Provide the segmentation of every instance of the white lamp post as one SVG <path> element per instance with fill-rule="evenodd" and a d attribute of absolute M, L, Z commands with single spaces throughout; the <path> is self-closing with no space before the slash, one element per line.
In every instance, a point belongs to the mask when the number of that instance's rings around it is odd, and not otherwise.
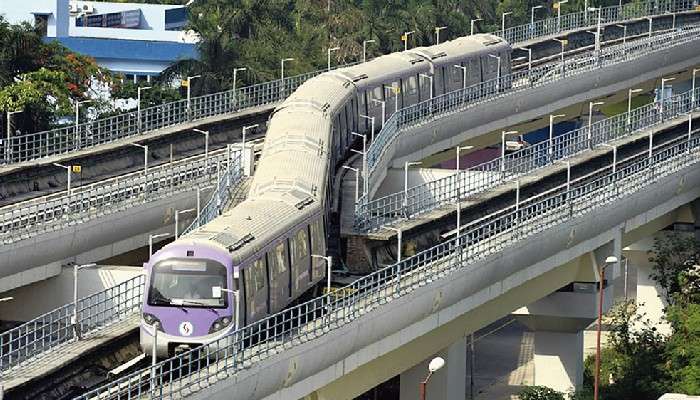
<path fill-rule="evenodd" d="M 402 230 L 399 228 L 393 227 L 386 225 L 382 227 L 385 229 L 391 230 L 397 233 L 397 263 L 400 263 L 402 259 Z"/>
<path fill-rule="evenodd" d="M 180 211 L 176 210 L 175 213 L 175 237 L 176 241 L 179 237 L 179 216 L 182 214 L 193 213 L 197 210 L 193 209 L 185 209 L 187 210 L 182 210 Z"/>
<path fill-rule="evenodd" d="M 407 206 L 408 204 L 408 170 L 410 166 L 414 166 L 422 164 L 422 162 L 405 162 L 404 165 L 404 205 Z"/>
<path fill-rule="evenodd" d="M 188 76 L 186 80 L 187 80 L 187 89 L 186 93 L 187 97 L 187 108 L 188 118 L 191 119 L 191 83 L 192 79 L 201 78 L 201 75 L 197 75 L 193 76 Z"/>
<path fill-rule="evenodd" d="M 340 47 L 335 47 L 327 49 L 327 65 L 328 71 L 331 71 L 331 53 L 340 49 Z"/>
<path fill-rule="evenodd" d="M 470 35 L 474 35 L 475 31 L 475 23 L 478 21 L 482 21 L 482 18 L 475 18 L 477 19 L 472 19 L 470 22 Z"/>
<path fill-rule="evenodd" d="M 695 105 L 696 97 L 696 76 L 697 72 L 700 72 L 700 69 L 694 68 L 692 72 L 692 77 L 691 106 L 692 109 Z"/>
<path fill-rule="evenodd" d="M 661 91 L 660 100 L 661 104 L 660 105 L 660 117 L 663 118 L 665 103 L 666 96 L 665 95 L 665 86 L 666 82 L 670 82 L 674 80 L 675 80 L 675 76 L 670 78 L 662 78 L 661 81 Z"/>
<path fill-rule="evenodd" d="M 149 146 L 136 143 L 131 143 L 132 146 L 138 147 L 143 149 L 144 151 L 144 174 L 145 176 L 148 172 L 148 156 Z"/>
<path fill-rule="evenodd" d="M 235 326 L 234 330 L 240 328 L 240 318 L 239 318 L 241 307 L 240 309 L 239 294 L 240 292 L 237 290 L 232 290 L 216 286 L 212 288 L 212 298 L 222 298 L 222 292 L 233 294 L 234 298 L 234 305 L 233 309 L 235 310 L 234 319 Z"/>
<path fill-rule="evenodd" d="M 311 257 L 314 258 L 318 258 L 323 259 L 326 261 L 327 269 L 327 292 L 329 296 L 329 302 L 330 300 L 331 287 L 332 265 L 332 257 L 330 256 L 325 256 L 312 254 Z"/>
<path fill-rule="evenodd" d="M 398 100 L 399 88 L 395 86 L 391 85 L 393 86 L 386 86 L 384 87 L 385 91 L 385 101 L 386 99 L 386 91 L 389 90 L 391 94 L 392 93 L 394 94 L 395 102 L 395 113 L 398 112 Z"/>
<path fill-rule="evenodd" d="M 366 62 L 367 46 L 368 43 L 374 43 L 377 41 L 373 40 L 364 40 L 363 43 L 363 54 L 362 59 L 364 64 Z"/>
<path fill-rule="evenodd" d="M 501 30 L 504 35 L 505 35 L 505 23 L 506 19 L 505 17 L 512 14 L 512 12 L 503 12 L 502 15 L 502 19 Z"/>
<path fill-rule="evenodd" d="M 17 114 L 24 111 L 7 111 L 6 114 L 7 123 L 6 140 L 7 140 L 5 152 L 6 159 L 8 163 L 11 161 L 11 151 L 12 153 L 11 144 L 12 126 L 11 122 L 12 118 L 12 115 Z"/>
<path fill-rule="evenodd" d="M 548 151 L 550 160 L 553 160 L 553 137 L 554 139 L 553 131 L 554 119 L 567 116 L 565 114 L 551 115 L 550 113 L 549 124 L 549 140 Z"/>
<path fill-rule="evenodd" d="M 359 173 L 360 175 L 359 169 L 352 167 L 344 165 L 342 167 L 349 170 L 353 171 L 355 174 L 355 203 L 357 203 L 359 198 Z"/>
<path fill-rule="evenodd" d="M 615 26 L 620 28 L 623 29 L 623 44 L 626 44 L 627 30 L 627 25 L 620 24 L 616 24 Z"/>
<path fill-rule="evenodd" d="M 414 34 L 414 31 L 408 31 L 403 34 L 402 39 L 404 42 L 404 51 L 407 51 L 408 49 L 408 36 Z"/>
<path fill-rule="evenodd" d="M 645 17 L 649 22 L 648 37 L 650 37 L 652 36 L 653 18 L 654 17 Z"/>
<path fill-rule="evenodd" d="M 601 37 L 602 21 L 601 16 L 602 18 L 602 8 L 598 7 L 599 8 L 590 8 L 587 10 L 592 11 L 597 11 L 598 13 L 597 25 L 596 34 L 595 48 L 596 60 L 599 60 L 599 56 L 601 48 Z"/>
<path fill-rule="evenodd" d="M 366 115 L 360 115 L 360 117 L 366 119 L 370 121 L 371 133 L 371 141 L 374 141 L 375 125 L 375 117 L 371 117 Z"/>
<path fill-rule="evenodd" d="M 148 242 L 149 246 L 149 257 L 153 255 L 153 249 L 154 239 L 162 238 L 170 236 L 170 233 L 161 233 L 157 234 L 149 234 L 149 238 Z"/>
<path fill-rule="evenodd" d="M 440 31 L 446 29 L 447 27 L 445 26 L 435 27 L 436 39 L 436 44 L 440 44 Z"/>
<path fill-rule="evenodd" d="M 612 148 L 613 152 L 613 158 L 612 173 L 614 174 L 616 173 L 617 155 L 617 146 L 606 143 L 601 143 L 600 145 L 605 147 L 609 147 Z"/>
<path fill-rule="evenodd" d="M 561 8 L 562 4 L 564 4 L 568 3 L 568 0 L 562 0 L 556 3 L 555 3 L 557 11 L 557 30 L 560 31 L 561 31 Z"/>
<path fill-rule="evenodd" d="M 520 50 L 523 50 L 528 52 L 528 71 L 530 74 L 532 67 L 532 49 L 530 48 L 521 47 Z"/>
<path fill-rule="evenodd" d="M 239 71 L 242 72 L 247 71 L 247 67 L 243 67 L 239 68 L 234 68 L 233 71 L 233 78 L 232 93 L 234 104 L 234 109 L 237 105 L 237 94 L 236 90 L 237 86 L 237 74 Z"/>
<path fill-rule="evenodd" d="M 421 73 L 419 76 L 422 78 L 428 79 L 429 81 L 429 98 L 432 99 L 433 97 L 433 76 Z"/>
<path fill-rule="evenodd" d="M 92 100 L 86 100 L 82 101 L 79 101 L 75 103 L 74 112 L 75 110 L 75 129 L 76 135 L 78 134 L 79 120 L 79 108 L 81 104 L 84 104 L 92 102 Z M 139 113 L 138 118 L 139 124 L 140 126 L 140 101 L 139 102 Z M 140 95 L 139 98 L 140 99 Z"/>
<path fill-rule="evenodd" d="M 505 158 L 506 140 L 506 136 L 511 135 L 515 135 L 519 134 L 519 131 L 515 130 L 510 130 L 512 131 L 502 131 L 501 150 L 501 172 L 505 174 Z"/>
<path fill-rule="evenodd" d="M 202 130 L 195 128 L 192 129 L 192 130 L 203 135 L 204 135 L 205 141 L 205 169 L 208 163 L 208 158 L 209 138 L 210 133 L 211 132 Z"/>
<path fill-rule="evenodd" d="M 468 68 L 465 66 L 463 66 L 456 64 L 455 63 L 454 67 L 462 70 L 462 89 L 466 89 L 467 79 L 467 74 Z"/>
<path fill-rule="evenodd" d="M 281 96 L 284 96 L 286 89 L 285 80 L 284 82 L 285 76 L 285 62 L 290 62 L 296 60 L 293 58 L 285 58 L 281 60 Z"/>
<path fill-rule="evenodd" d="M 78 323 L 78 272 L 83 269 L 95 267 L 96 265 L 94 262 L 89 264 L 79 265 L 74 265 L 74 269 L 73 296 L 73 312 L 71 318 L 71 324 L 73 327 L 76 335 L 76 339 L 80 340 L 80 329 Z"/>
<path fill-rule="evenodd" d="M 67 171 L 67 194 L 70 195 L 71 193 L 71 182 L 72 170 L 72 166 L 68 166 L 57 163 L 53 163 L 53 165 L 58 167 L 63 168 Z"/>
<path fill-rule="evenodd" d="M 627 121 L 627 126 L 629 127 L 631 123 L 631 119 L 632 101 L 633 94 L 638 93 L 643 91 L 643 89 L 639 88 L 637 89 L 629 89 L 628 92 L 628 100 Z"/>
<path fill-rule="evenodd" d="M 531 35 L 534 35 L 535 25 L 534 16 L 535 18 L 535 10 L 538 9 L 545 7 L 541 5 L 539 5 L 531 8 L 531 24 L 530 22 L 531 30 Z"/>
<path fill-rule="evenodd" d="M 362 137 L 362 152 L 352 149 L 351 151 L 361 154 L 363 158 L 362 163 L 363 191 L 363 195 L 366 196 L 368 192 L 368 168 L 366 156 L 367 152 L 367 135 L 361 134 L 355 132 L 351 132 L 352 136 Z"/>
<path fill-rule="evenodd" d="M 260 124 L 253 124 L 255 125 L 244 126 L 242 129 L 242 141 L 241 145 L 242 151 L 242 161 L 244 166 L 248 165 L 249 159 L 248 161 L 248 156 L 246 150 L 246 134 L 248 130 L 257 128 Z"/>
<path fill-rule="evenodd" d="M 440 369 L 445 365 L 445 361 L 440 357 L 435 357 L 429 364 L 428 368 L 429 372 L 425 380 L 421 382 L 419 386 L 420 392 L 420 400 L 426 400 L 426 391 L 427 385 L 432 374 Z"/>
<path fill-rule="evenodd" d="M 382 115 L 381 116 L 381 125 L 380 129 L 384 127 L 386 116 L 386 102 L 383 100 L 376 99 L 372 99 L 372 103 L 373 102 L 381 104 Z"/>
<path fill-rule="evenodd" d="M 617 263 L 618 259 L 613 256 L 608 256 L 604 265 L 599 268 L 599 297 L 597 326 L 596 345 L 595 365 L 594 388 L 594 399 L 598 400 L 599 385 L 600 377 L 600 365 L 601 355 L 600 350 L 602 321 L 604 293 L 604 281 L 605 267 Z"/>
<path fill-rule="evenodd" d="M 606 103 L 604 102 L 601 101 L 597 102 L 589 102 L 589 106 L 588 125 L 588 133 L 587 138 L 589 145 L 589 149 L 592 148 L 592 114 L 594 106 L 602 105 Z"/>
<path fill-rule="evenodd" d="M 196 209 L 197 227 L 201 227 L 201 193 L 203 190 L 207 190 L 211 189 L 215 187 L 215 185 L 206 185 L 208 186 L 201 187 L 197 186 L 196 197 Z"/>
<path fill-rule="evenodd" d="M 461 150 L 468 150 L 473 148 L 474 146 L 467 145 L 469 146 L 456 146 L 456 163 L 455 174 L 457 180 L 457 184 L 456 213 L 456 235 L 458 238 L 460 234 L 461 218 L 461 185 L 462 187 L 460 176 L 461 172 L 460 167 L 460 154 Z"/>
<path fill-rule="evenodd" d="M 561 46 L 560 57 L 560 61 L 562 69 L 563 71 L 564 63 L 565 46 L 568 42 L 568 40 L 564 39 L 562 39 L 554 38 L 553 40 L 559 42 Z"/>
<path fill-rule="evenodd" d="M 150 89 L 153 87 L 145 86 L 147 87 L 138 87 L 137 90 L 137 126 L 139 134 L 142 130 L 142 120 L 141 113 L 142 105 L 141 99 L 142 97 L 141 92 Z M 77 120 L 78 111 L 76 106 L 76 118 Z M 188 111 L 189 109 L 189 99 L 188 101 Z M 188 85 L 188 94 L 189 92 L 189 83 Z"/>

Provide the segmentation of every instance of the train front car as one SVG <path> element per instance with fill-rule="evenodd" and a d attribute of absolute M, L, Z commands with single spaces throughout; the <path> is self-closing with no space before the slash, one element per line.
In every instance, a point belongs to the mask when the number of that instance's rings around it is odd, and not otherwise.
<path fill-rule="evenodd" d="M 158 330 L 156 337 L 156 349 L 158 357 L 166 357 L 218 339 L 234 329 L 236 317 L 235 308 L 238 271 L 232 264 L 232 260 L 228 251 L 209 242 L 195 240 L 181 239 L 155 253 L 145 266 L 148 273 L 143 302 L 140 335 L 141 350 L 150 355 L 153 349 L 154 330 Z"/>

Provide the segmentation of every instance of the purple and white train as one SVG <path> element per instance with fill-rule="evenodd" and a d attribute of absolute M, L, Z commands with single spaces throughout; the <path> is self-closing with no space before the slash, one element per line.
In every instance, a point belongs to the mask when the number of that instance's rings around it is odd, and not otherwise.
<path fill-rule="evenodd" d="M 500 56 L 501 75 L 510 74 L 511 46 L 494 35 L 480 34 L 461 38 L 434 46 L 417 48 L 376 58 L 365 63 L 324 73 L 304 83 L 274 111 L 269 120 L 264 148 L 246 200 L 209 223 L 168 245 L 153 255 L 146 265 L 148 276 L 143 304 L 140 342 L 145 353 L 152 351 L 154 329 L 158 329 L 157 354 L 163 357 L 188 348 L 209 342 L 282 309 L 325 278 L 324 259 L 312 258 L 310 254 L 325 254 L 330 192 L 335 169 L 354 139 L 350 132 L 368 132 L 371 126 L 359 115 L 369 115 L 381 120 L 382 109 L 378 100 L 384 101 L 386 110 L 405 107 L 428 99 L 431 93 L 438 95 L 498 77 L 498 62 L 492 55 Z M 420 79 L 421 74 L 433 76 L 432 80 Z M 401 88 L 390 94 L 389 87 Z"/>

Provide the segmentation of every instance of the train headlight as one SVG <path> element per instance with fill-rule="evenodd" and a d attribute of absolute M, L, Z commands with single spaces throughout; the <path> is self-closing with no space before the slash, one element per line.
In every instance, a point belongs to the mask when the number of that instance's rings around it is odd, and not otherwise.
<path fill-rule="evenodd" d="M 228 317 L 221 317 L 214 321 L 209 331 L 209 334 L 211 334 L 221 330 L 231 324 L 231 317 L 227 316 Z"/>
<path fill-rule="evenodd" d="M 162 331 L 162 324 L 160 320 L 158 318 L 151 314 L 147 313 L 143 313 L 142 316 L 143 319 L 146 324 L 155 327 L 157 330 Z"/>

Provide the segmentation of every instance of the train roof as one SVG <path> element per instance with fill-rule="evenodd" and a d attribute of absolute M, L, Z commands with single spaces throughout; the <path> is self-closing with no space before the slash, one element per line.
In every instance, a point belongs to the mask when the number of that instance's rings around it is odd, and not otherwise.
<path fill-rule="evenodd" d="M 374 87 L 384 84 L 389 84 L 408 73 L 416 74 L 430 71 L 431 67 L 425 58 L 416 54 L 409 52 L 398 52 L 378 57 L 368 62 L 349 67 L 343 68 L 332 72 L 354 82 L 358 89 L 363 89 L 367 87 Z"/>
<path fill-rule="evenodd" d="M 505 49 L 510 49 L 509 43 L 497 36 L 489 34 L 478 34 L 470 36 L 462 37 L 436 45 L 427 47 L 420 47 L 409 50 L 410 52 L 430 60 L 434 64 L 440 66 L 448 64 L 451 65 L 458 61 L 463 60 L 467 55 L 474 54 L 479 54 L 479 55 L 501 51 Z"/>

